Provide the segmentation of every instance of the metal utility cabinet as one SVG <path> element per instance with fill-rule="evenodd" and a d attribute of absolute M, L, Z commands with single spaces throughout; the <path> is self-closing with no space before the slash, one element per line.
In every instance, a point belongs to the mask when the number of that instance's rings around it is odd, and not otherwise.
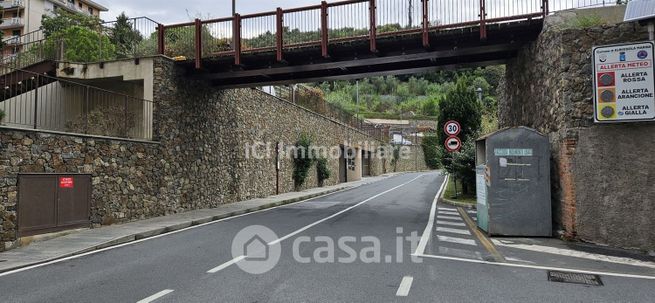
<path fill-rule="evenodd" d="M 479 227 L 490 235 L 507 236 L 517 236 L 548 237 L 552 236 L 551 195 L 550 186 L 550 147 L 548 138 L 533 129 L 525 127 L 516 127 L 501 130 L 476 140 L 476 178 L 477 200 L 477 223 Z"/>

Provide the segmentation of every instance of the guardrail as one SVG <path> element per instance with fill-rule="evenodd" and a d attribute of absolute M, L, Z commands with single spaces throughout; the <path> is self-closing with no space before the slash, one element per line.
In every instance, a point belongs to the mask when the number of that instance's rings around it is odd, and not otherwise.
<path fill-rule="evenodd" d="M 0 66 L 3 74 L 0 78 L 0 110 L 4 111 L 5 116 L 0 125 L 10 127 L 113 137 L 122 138 L 148 140 L 152 140 L 153 110 L 153 103 L 147 100 L 113 92 L 107 90 L 28 71 L 13 68 L 5 66 Z"/>
<path fill-rule="evenodd" d="M 493 24 L 542 18 L 552 12 L 562 10 L 586 7 L 616 5 L 616 0 L 349 0 L 329 3 L 324 1 L 317 5 L 288 9 L 279 8 L 273 11 L 209 20 L 199 20 L 159 27 L 159 53 L 174 57 L 181 56 L 195 60 L 197 69 L 201 67 L 201 59 L 211 57 L 233 56 L 235 65 L 241 64 L 241 56 L 248 53 L 267 52 L 275 52 L 278 61 L 284 61 L 284 52 L 294 48 L 313 46 L 321 48 L 322 55 L 328 57 L 329 44 L 348 41 L 369 40 L 371 52 L 377 51 L 376 40 L 381 37 L 405 34 L 422 34 L 423 45 L 428 47 L 430 43 L 429 34 L 435 31 L 467 27 L 479 27 L 480 39 L 486 39 L 488 25 Z"/>

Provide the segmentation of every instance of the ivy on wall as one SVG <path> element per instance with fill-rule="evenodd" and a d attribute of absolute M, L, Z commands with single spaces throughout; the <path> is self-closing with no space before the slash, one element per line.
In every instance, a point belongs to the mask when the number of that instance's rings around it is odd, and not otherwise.
<path fill-rule="evenodd" d="M 309 170 L 314 160 L 310 154 L 310 148 L 312 141 L 309 135 L 305 134 L 301 134 L 299 139 L 295 145 L 296 149 L 293 162 L 294 164 L 293 178 L 296 189 L 300 187 L 305 183 Z"/>

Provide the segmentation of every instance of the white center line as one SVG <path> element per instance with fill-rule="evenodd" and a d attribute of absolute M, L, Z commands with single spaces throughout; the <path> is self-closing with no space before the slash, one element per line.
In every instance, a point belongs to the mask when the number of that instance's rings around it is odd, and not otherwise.
<path fill-rule="evenodd" d="M 224 269 L 246 258 L 244 257 L 246 256 L 239 256 L 235 258 L 218 266 L 214 268 L 209 270 L 208 273 L 215 273 Z"/>
<path fill-rule="evenodd" d="M 267 243 L 267 245 L 271 246 L 277 244 L 302 232 L 317 225 L 340 215 L 357 207 L 370 201 L 383 195 L 406 185 L 428 174 L 422 174 L 407 182 L 375 195 L 365 200 L 336 213 L 301 228 L 274 241 Z M 245 259 L 245 256 L 239 256 L 207 271 L 207 273 L 215 273 L 224 269 L 232 265 Z"/>
<path fill-rule="evenodd" d="M 404 297 L 408 296 L 410 290 L 413 282 L 413 277 L 411 276 L 404 276 L 402 280 L 396 293 L 396 296 L 403 297 Z"/>
<path fill-rule="evenodd" d="M 173 292 L 175 290 L 170 289 L 166 289 L 141 300 L 137 301 L 137 303 L 149 303 L 154 301 Z"/>
<path fill-rule="evenodd" d="M 442 232 L 458 234 L 465 235 L 471 235 L 470 231 L 465 229 L 458 229 L 443 227 L 437 227 L 437 229 L 435 229 L 439 232 Z"/>

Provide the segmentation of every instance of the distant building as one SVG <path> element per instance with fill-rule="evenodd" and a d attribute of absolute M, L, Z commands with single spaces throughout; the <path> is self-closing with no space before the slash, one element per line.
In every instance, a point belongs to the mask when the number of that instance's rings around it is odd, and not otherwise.
<path fill-rule="evenodd" d="M 31 36 L 20 37 L 40 29 L 43 15 L 50 14 L 59 9 L 74 13 L 97 16 L 99 17 L 101 12 L 107 12 L 107 8 L 93 1 L 87 0 L 0 0 L 0 7 L 2 7 L 2 24 L 0 24 L 0 29 L 3 33 L 3 40 L 6 45 L 3 50 L 3 57 L 17 53 L 21 49 L 23 44 L 31 42 L 42 38 L 41 36 L 29 37 Z"/>
<path fill-rule="evenodd" d="M 385 119 L 365 119 L 363 128 L 377 128 L 382 129 L 385 136 L 389 138 L 392 144 L 409 145 L 420 144 L 425 133 L 434 132 L 437 127 L 437 122 L 429 120 L 407 120 Z"/>

